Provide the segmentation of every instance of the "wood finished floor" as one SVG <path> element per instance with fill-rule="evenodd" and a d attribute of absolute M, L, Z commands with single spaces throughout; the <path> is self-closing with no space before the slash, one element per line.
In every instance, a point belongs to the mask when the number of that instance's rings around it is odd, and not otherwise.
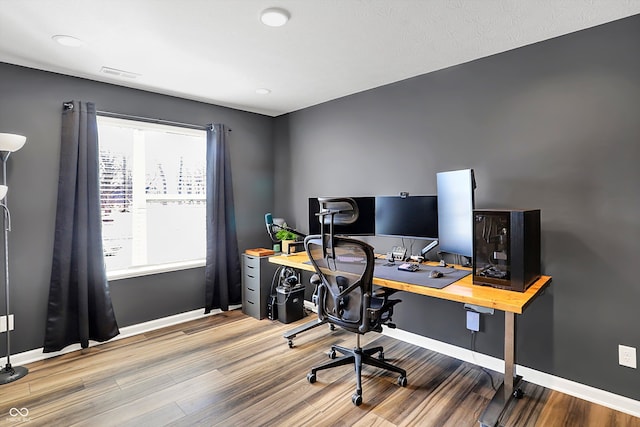
<path fill-rule="evenodd" d="M 351 346 L 355 342 L 354 335 L 322 326 L 297 336 L 293 350 L 288 347 L 281 334 L 297 325 L 313 319 L 308 317 L 297 323 L 285 325 L 267 320 L 258 321 L 237 310 L 120 340 L 28 365 L 30 372 L 25 378 L 0 387 L 0 426 L 219 426 L 478 426 L 477 419 L 493 393 L 492 385 L 500 382 L 502 374 L 483 370 L 476 366 L 374 333 L 366 334 L 362 343 L 383 344 L 388 361 L 401 365 L 408 373 L 408 387 L 402 388 L 396 384 L 396 375 L 368 367 L 363 370 L 363 404 L 356 408 L 349 399 L 355 388 L 353 368 L 344 367 L 318 372 L 318 382 L 309 385 L 305 376 L 311 367 L 327 360 L 326 352 L 333 342 Z M 531 384 L 525 384 L 525 395 L 502 421 L 505 426 L 553 426 L 640 427 L 640 419 L 597 405 Z M 28 416 L 23 418 L 10 408 L 28 408 Z"/>

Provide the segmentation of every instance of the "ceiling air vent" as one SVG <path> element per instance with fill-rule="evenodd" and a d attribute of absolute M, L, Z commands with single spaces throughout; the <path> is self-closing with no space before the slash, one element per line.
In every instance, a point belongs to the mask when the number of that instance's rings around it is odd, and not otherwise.
<path fill-rule="evenodd" d="M 100 70 L 100 72 L 111 76 L 127 78 L 132 79 L 134 79 L 140 76 L 140 74 L 122 70 L 117 69 L 103 66 Z"/>

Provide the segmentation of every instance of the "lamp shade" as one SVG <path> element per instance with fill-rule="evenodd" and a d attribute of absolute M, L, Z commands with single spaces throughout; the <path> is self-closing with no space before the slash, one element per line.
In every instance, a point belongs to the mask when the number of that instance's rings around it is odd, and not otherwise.
<path fill-rule="evenodd" d="M 0 133 L 0 151 L 4 151 L 13 152 L 18 150 L 22 148 L 26 141 L 26 137 L 21 135 L 5 133 Z"/>
<path fill-rule="evenodd" d="M 8 189 L 8 188 L 6 185 L 0 185 L 0 201 L 4 199 L 7 193 Z"/>

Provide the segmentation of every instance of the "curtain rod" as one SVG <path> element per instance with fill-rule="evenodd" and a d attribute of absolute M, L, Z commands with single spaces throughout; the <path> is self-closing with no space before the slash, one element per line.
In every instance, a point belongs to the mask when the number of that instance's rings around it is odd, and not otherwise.
<path fill-rule="evenodd" d="M 205 130 L 210 129 L 211 125 L 206 126 L 204 125 L 198 125 L 194 124 L 177 122 L 160 119 L 149 118 L 137 116 L 130 115 L 121 113 L 117 113 L 104 111 L 96 111 L 97 114 L 105 117 L 125 119 L 140 121 L 157 124 L 161 124 L 170 125 L 194 129 L 201 130 Z"/>

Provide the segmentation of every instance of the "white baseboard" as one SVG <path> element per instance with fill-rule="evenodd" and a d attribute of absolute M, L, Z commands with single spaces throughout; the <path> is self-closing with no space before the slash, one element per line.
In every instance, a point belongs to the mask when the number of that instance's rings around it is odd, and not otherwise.
<path fill-rule="evenodd" d="M 119 334 L 110 341 L 118 340 L 154 330 L 197 319 L 221 313 L 222 311 L 218 309 L 212 310 L 209 314 L 204 314 L 204 308 L 199 309 L 170 316 L 121 328 Z M 36 349 L 11 355 L 11 364 L 16 366 L 23 365 L 50 358 L 69 353 L 74 351 L 81 350 L 80 344 L 73 344 L 57 352 L 43 353 L 43 348 Z M 90 341 L 89 344 L 90 347 L 101 344 L 100 342 Z M 230 310 L 242 308 L 238 305 L 229 307 Z M 2 364 L 6 364 L 6 358 L 4 356 Z"/>
<path fill-rule="evenodd" d="M 609 392 L 519 365 L 516 365 L 516 373 L 521 376 L 525 381 L 567 394 L 590 402 L 608 407 L 615 410 L 629 414 L 636 417 L 640 417 L 640 401 L 635 400 Z M 422 336 L 401 330 L 385 328 L 383 334 L 445 355 L 499 372 L 504 372 L 504 361 L 500 359 Z"/>
<path fill-rule="evenodd" d="M 626 413 L 636 417 L 640 417 L 640 401 L 635 400 L 622 396 L 522 366 L 516 364 L 516 373 L 529 382 Z M 387 336 L 461 360 L 499 372 L 504 372 L 504 361 L 500 359 L 402 330 L 385 328 L 383 332 Z M 221 313 L 221 310 L 214 310 L 208 314 L 204 314 L 204 308 L 121 328 L 120 333 L 112 341 L 193 320 Z M 10 356 L 12 365 L 19 366 L 76 351 L 81 349 L 80 344 L 74 344 L 58 352 L 48 353 L 43 353 L 43 348 L 36 349 Z M 305 300 L 305 307 L 312 309 L 316 308 Z M 101 343 L 91 341 L 90 347 Z M 229 309 L 238 309 L 242 306 L 234 306 Z M 5 356 L 2 365 L 6 362 Z"/>

